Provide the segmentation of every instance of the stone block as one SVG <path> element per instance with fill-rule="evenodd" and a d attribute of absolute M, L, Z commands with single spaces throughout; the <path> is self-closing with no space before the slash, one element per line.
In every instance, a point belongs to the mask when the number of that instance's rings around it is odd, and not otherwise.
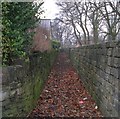
<path fill-rule="evenodd" d="M 113 48 L 108 48 L 107 51 L 107 56 L 111 57 L 112 56 L 112 52 Z"/>
<path fill-rule="evenodd" d="M 99 76 L 104 79 L 105 77 L 105 72 L 102 70 L 100 70 L 100 72 Z"/>
<path fill-rule="evenodd" d="M 111 75 L 110 74 L 108 81 L 108 82 L 114 86 L 118 87 L 119 80 L 113 76 Z"/>
<path fill-rule="evenodd" d="M 113 66 L 117 68 L 120 68 L 120 58 L 118 58 L 114 57 L 114 61 Z"/>
<path fill-rule="evenodd" d="M 116 68 L 112 67 L 110 71 L 110 74 L 117 78 L 119 78 L 119 73 L 118 68 Z"/>
<path fill-rule="evenodd" d="M 7 92 L 0 91 L 0 101 L 3 101 L 9 98 L 9 92 L 5 91 Z"/>
<path fill-rule="evenodd" d="M 112 108 L 111 117 L 118 117 L 118 115 L 119 115 L 117 110 L 114 108 Z"/>
<path fill-rule="evenodd" d="M 108 57 L 107 63 L 109 67 L 110 65 L 111 67 L 111 63 L 112 57 Z"/>
<path fill-rule="evenodd" d="M 107 65 L 105 69 L 105 72 L 108 74 L 112 73 L 111 72 L 111 67 Z"/>
<path fill-rule="evenodd" d="M 114 58 L 115 57 L 120 58 L 120 47 L 115 47 L 113 51 Z"/>

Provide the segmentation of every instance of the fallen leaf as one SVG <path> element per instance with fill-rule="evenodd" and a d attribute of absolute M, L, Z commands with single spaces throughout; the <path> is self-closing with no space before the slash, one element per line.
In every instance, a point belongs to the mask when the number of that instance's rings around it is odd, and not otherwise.
<path fill-rule="evenodd" d="M 95 109 L 98 109 L 98 106 L 95 106 Z"/>
<path fill-rule="evenodd" d="M 41 94 L 35 109 L 32 111 L 28 117 L 32 118 L 37 117 L 44 117 L 48 116 L 57 117 L 79 117 L 102 117 L 101 113 L 98 109 L 95 102 L 85 88 L 84 85 L 80 79 L 77 72 L 76 71 L 70 62 L 68 62 L 68 57 L 64 52 L 59 54 L 51 70 L 51 72 L 49 76 L 48 77 L 48 81 L 47 81 L 42 93 Z"/>
<path fill-rule="evenodd" d="M 84 98 L 83 99 L 83 100 L 87 100 L 87 97 L 86 97 Z"/>
<path fill-rule="evenodd" d="M 78 102 L 81 104 L 85 103 L 81 100 L 81 101 Z"/>

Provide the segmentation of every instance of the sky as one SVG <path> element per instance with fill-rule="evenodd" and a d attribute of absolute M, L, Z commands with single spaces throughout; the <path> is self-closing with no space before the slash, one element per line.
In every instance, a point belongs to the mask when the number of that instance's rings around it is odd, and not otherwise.
<path fill-rule="evenodd" d="M 58 0 L 44 0 L 44 4 L 42 6 L 45 11 L 45 13 L 43 13 L 42 18 L 50 19 L 54 19 L 55 18 L 57 13 L 59 13 L 59 10 L 56 4 L 54 3 Z"/>
<path fill-rule="evenodd" d="M 54 18 L 57 16 L 55 15 L 59 13 L 59 9 L 57 5 L 55 3 L 58 1 L 60 1 L 58 0 L 42 0 L 44 1 L 44 5 L 43 3 L 42 7 L 45 12 L 44 14 L 43 12 L 42 18 L 50 19 L 54 19 Z M 76 1 L 74 0 L 60 0 L 62 3 L 62 1 Z M 91 0 L 94 1 L 99 1 L 97 0 Z M 37 0 L 35 1 L 40 1 L 38 0 Z M 102 0 L 100 1 L 105 1 L 103 0 Z M 80 0 L 77 0 L 78 1 Z M 84 1 L 85 0 L 83 0 L 83 1 Z M 118 0 L 116 0 L 116 1 L 117 1 Z"/>

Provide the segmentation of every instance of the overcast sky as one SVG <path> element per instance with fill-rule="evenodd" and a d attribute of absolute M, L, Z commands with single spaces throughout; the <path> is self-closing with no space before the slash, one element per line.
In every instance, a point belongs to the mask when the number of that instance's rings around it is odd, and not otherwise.
<path fill-rule="evenodd" d="M 58 0 L 44 0 L 44 4 L 42 6 L 45 11 L 45 13 L 43 13 L 42 18 L 46 17 L 44 18 L 48 19 L 54 19 L 56 15 L 59 11 L 59 10 L 56 4 L 54 3 Z"/>

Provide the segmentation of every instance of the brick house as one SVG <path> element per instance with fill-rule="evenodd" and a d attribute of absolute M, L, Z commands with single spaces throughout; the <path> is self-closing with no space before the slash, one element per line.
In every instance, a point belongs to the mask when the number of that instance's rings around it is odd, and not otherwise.
<path fill-rule="evenodd" d="M 32 51 L 39 51 L 43 52 L 46 51 L 50 51 L 51 49 L 51 20 L 49 19 L 41 19 L 41 20 L 40 24 L 39 22 L 36 28 L 33 30 L 35 30 L 35 34 L 33 40 Z"/>

